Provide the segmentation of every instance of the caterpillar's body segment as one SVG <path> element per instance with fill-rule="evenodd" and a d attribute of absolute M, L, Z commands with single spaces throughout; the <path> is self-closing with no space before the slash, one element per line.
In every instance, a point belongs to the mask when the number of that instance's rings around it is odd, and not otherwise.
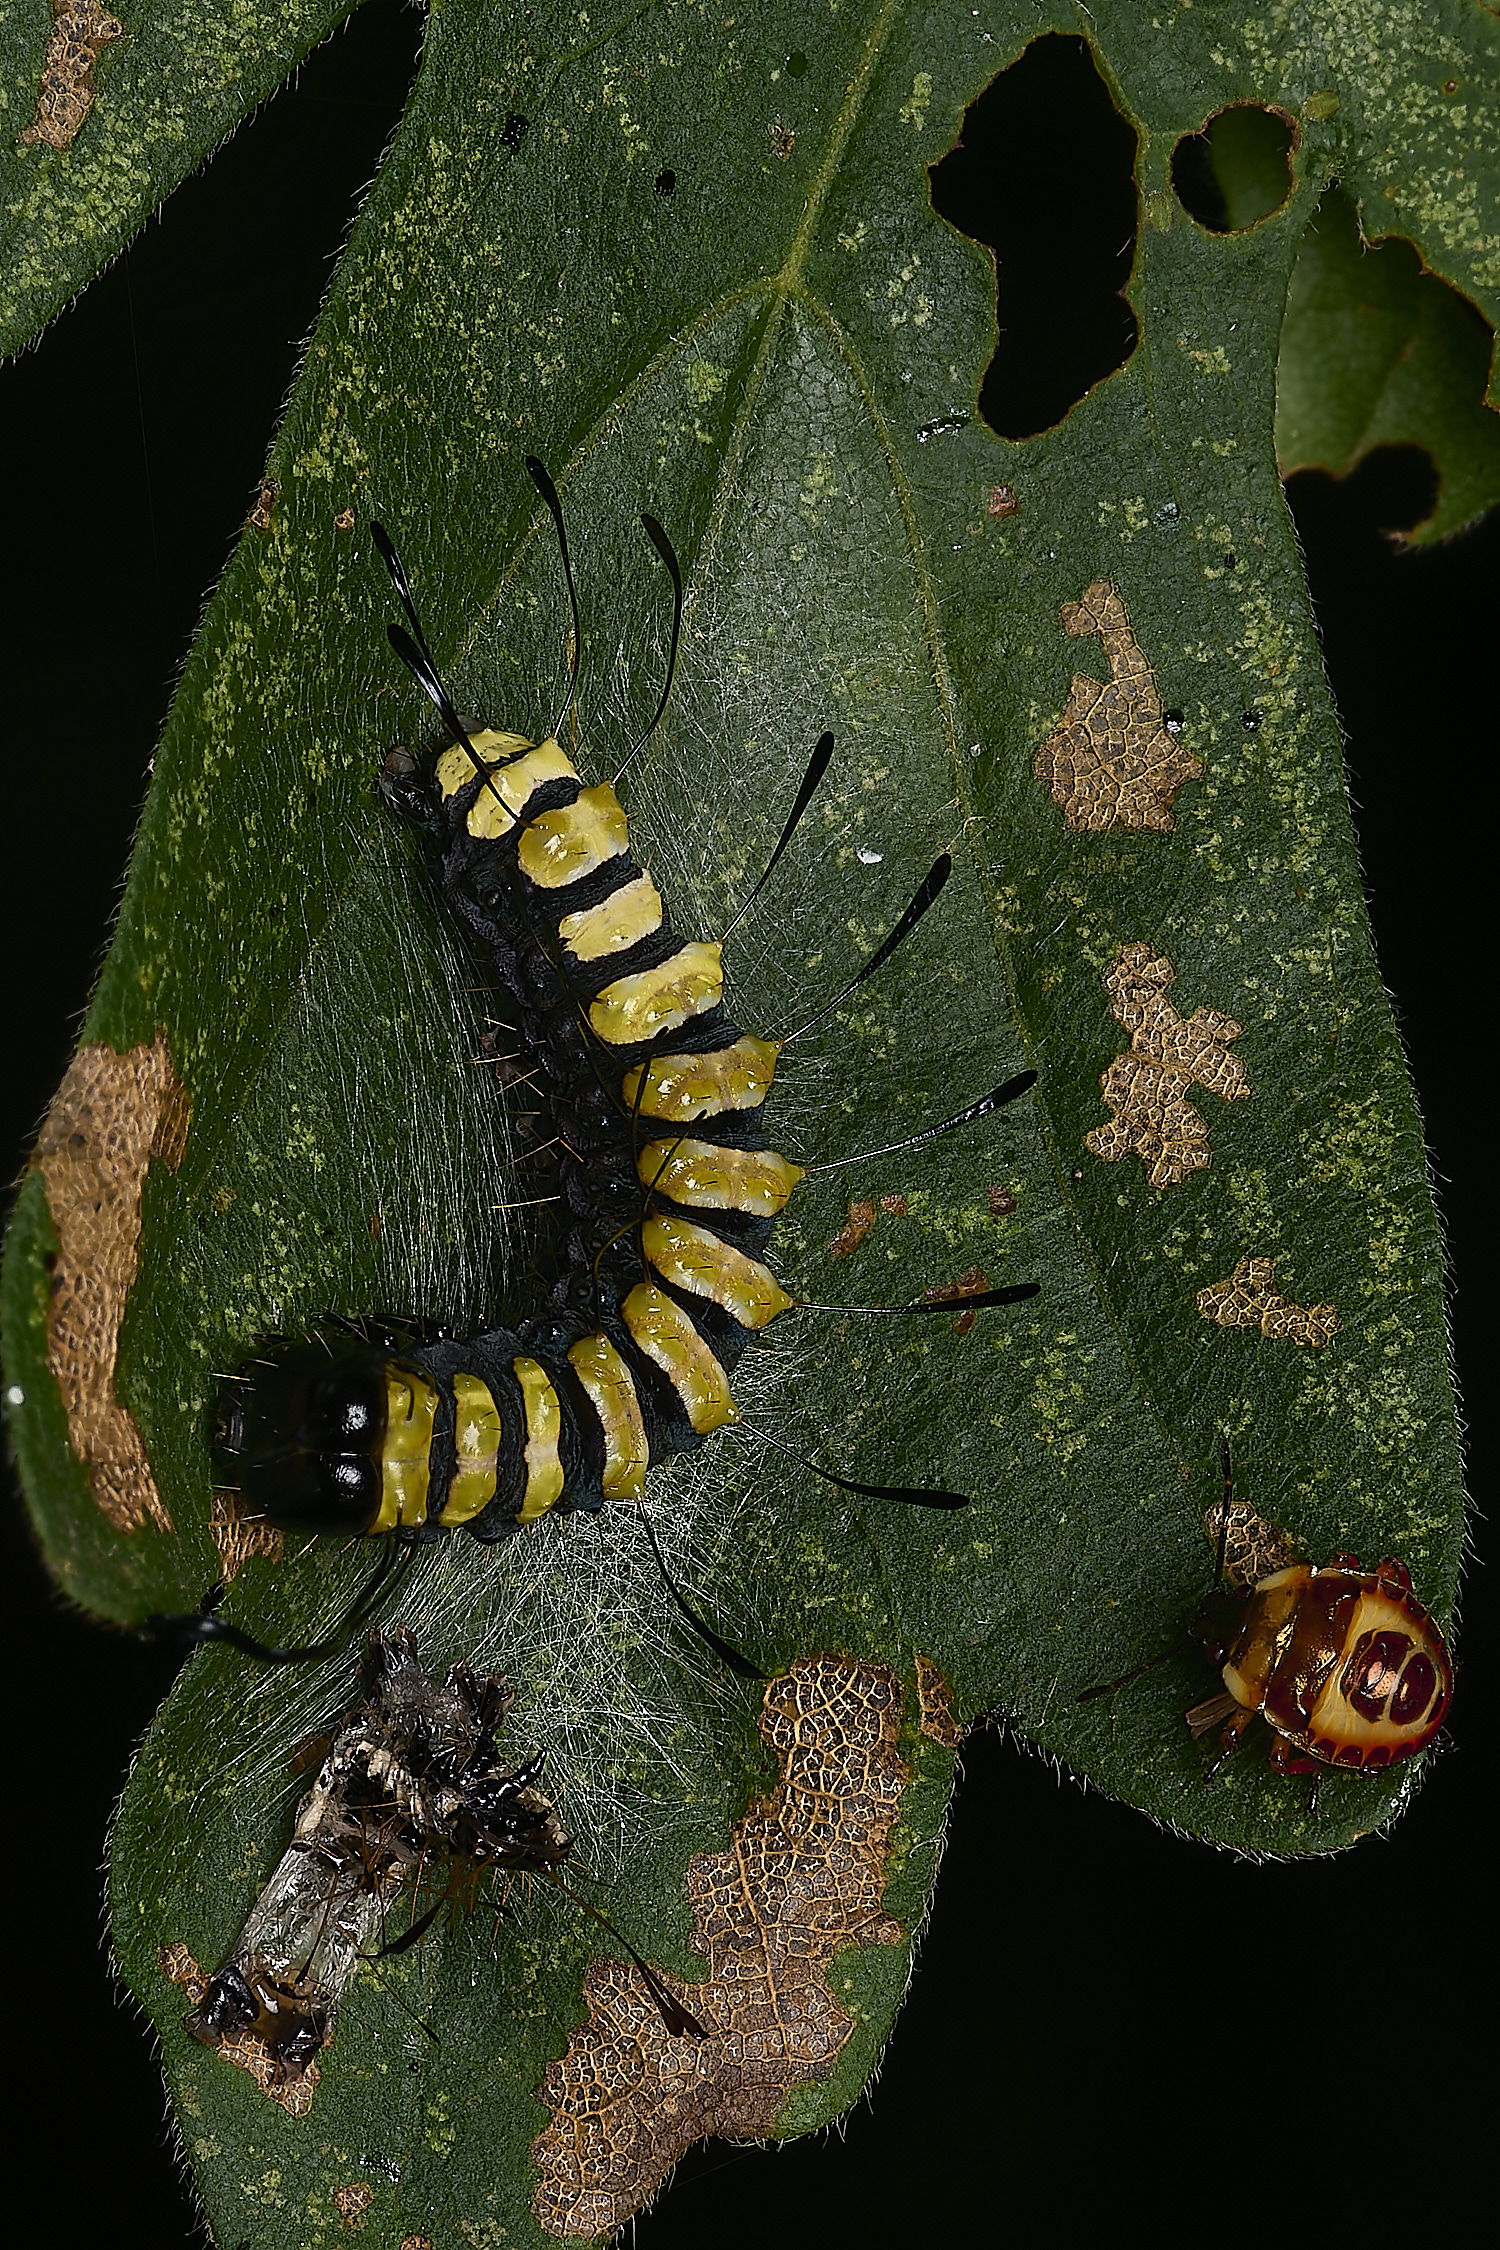
<path fill-rule="evenodd" d="M 436 842 L 445 898 L 487 956 L 518 1008 L 520 1033 L 540 1069 L 568 1217 L 560 1278 L 546 1313 L 508 1330 L 393 1353 L 346 1335 L 275 1348 L 221 1417 L 220 1455 L 251 1506 L 289 1528 L 399 1533 L 420 1541 L 461 1525 L 486 1542 L 548 1514 L 642 1496 L 646 1471 L 738 1417 L 729 1381 L 748 1339 L 794 1303 L 759 1256 L 802 1171 L 768 1146 L 761 1121 L 780 1046 L 743 1033 L 724 1008 L 719 945 L 676 937 L 659 890 L 631 855 L 627 820 L 611 785 L 587 786 L 561 745 L 482 727 L 439 755 L 428 780 L 408 752 L 393 751 L 381 779 L 387 802 Z"/>
<path fill-rule="evenodd" d="M 447 734 L 429 769 L 403 748 L 388 755 L 379 783 L 387 804 L 432 841 L 447 902 L 511 997 L 551 1128 L 564 1221 L 556 1251 L 560 1275 L 540 1308 L 513 1330 L 373 1343 L 346 1327 L 259 1352 L 226 1391 L 216 1436 L 217 1465 L 247 1514 L 299 1531 L 387 1534 L 409 1548 L 460 1526 L 487 1542 L 546 1515 L 642 1497 L 647 1471 L 739 1418 L 730 1382 L 750 1338 L 794 1305 L 761 1255 L 803 1171 L 767 1144 L 762 1118 L 782 1043 L 744 1033 L 723 1006 L 722 943 L 677 937 L 659 889 L 631 853 L 628 820 L 612 784 L 586 784 L 553 729 L 542 742 L 459 717 L 435 667 L 399 556 L 378 524 L 371 531 L 412 629 L 390 624 L 390 644 L 441 715 Z M 802 1032 L 826 1017 L 889 958 L 941 893 L 953 863 L 943 852 L 884 942 Z M 871 1154 L 892 1154 L 978 1120 L 1030 1089 L 1036 1072 L 1022 1071 L 944 1122 Z M 944 1508 L 966 1505 L 962 1492 L 865 1483 L 816 1467 L 824 1481 L 859 1495 Z M 769 878 L 829 764 L 834 737 L 822 736 L 752 899 Z M 682 576 L 666 532 L 648 515 L 641 520 L 672 577 L 675 604 L 666 685 L 642 743 L 659 723 L 670 692 L 683 608 Z M 274 1651 L 207 1613 L 173 1623 L 273 1660 L 318 1656 L 337 1643 Z M 540 462 L 526 462 L 557 531 L 577 643 L 578 609 L 557 493 Z M 755 1669 L 697 1618 L 667 1578 L 690 1623 L 736 1670 Z M 983 1293 L 974 1304 L 1012 1304 L 1038 1293 L 1035 1281 Z M 350 1616 L 357 1623 L 380 1593 L 380 1572 Z"/>

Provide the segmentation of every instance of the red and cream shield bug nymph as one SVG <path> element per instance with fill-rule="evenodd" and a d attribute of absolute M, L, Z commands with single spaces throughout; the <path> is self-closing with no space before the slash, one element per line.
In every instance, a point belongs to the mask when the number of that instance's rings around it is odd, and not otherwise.
<path fill-rule="evenodd" d="M 1342 1553 L 1321 1569 L 1297 1564 L 1261 1580 L 1243 1597 L 1216 1595 L 1200 1614 L 1193 1630 L 1221 1669 L 1226 1691 L 1187 1713 L 1189 1729 L 1198 1736 L 1222 1719 L 1226 1757 L 1257 1713 L 1276 1731 L 1271 1763 L 1280 1773 L 1297 1774 L 1328 1766 L 1372 1772 L 1410 1756 L 1429 1745 L 1445 1718 L 1453 1684 L 1450 1663 L 1440 1629 L 1411 1592 L 1410 1574 L 1400 1560 L 1386 1559 L 1373 1573 L 1362 1572 L 1357 1556 Z"/>
<path fill-rule="evenodd" d="M 1431 1745 L 1446 1716 L 1452 1690 L 1452 1667 L 1440 1628 L 1413 1593 L 1407 1565 L 1393 1557 L 1366 1573 L 1354 1553 L 1340 1552 L 1321 1568 L 1288 1559 L 1287 1542 L 1233 1496 L 1228 1450 L 1223 1447 L 1215 1588 L 1193 1621 L 1192 1632 L 1223 1676 L 1223 1691 L 1188 1710 L 1185 1721 L 1195 1738 L 1222 1724 L 1221 1753 L 1203 1777 L 1212 1781 L 1258 1715 L 1273 1731 L 1270 1765 L 1278 1774 L 1315 1776 L 1310 1808 L 1315 1811 L 1318 1781 L 1331 1769 L 1375 1774 Z M 1114 1692 L 1168 1658 L 1168 1652 L 1080 1698 L 1089 1701 Z"/>
<path fill-rule="evenodd" d="M 1204 1778 L 1212 1779 L 1258 1714 L 1275 1735 L 1270 1763 L 1280 1774 L 1318 1774 L 1329 1768 L 1375 1773 L 1426 1748 L 1442 1726 L 1452 1692 L 1452 1670 L 1442 1633 L 1413 1593 L 1406 1564 L 1391 1557 L 1367 1573 L 1353 1553 L 1339 1553 L 1321 1568 L 1299 1563 L 1275 1570 L 1238 1594 L 1222 1586 L 1231 1489 L 1226 1451 L 1219 1564 L 1215 1590 L 1194 1621 L 1193 1631 L 1222 1673 L 1225 1691 L 1188 1711 L 1187 1725 L 1196 1738 L 1222 1721 L 1222 1753 Z"/>

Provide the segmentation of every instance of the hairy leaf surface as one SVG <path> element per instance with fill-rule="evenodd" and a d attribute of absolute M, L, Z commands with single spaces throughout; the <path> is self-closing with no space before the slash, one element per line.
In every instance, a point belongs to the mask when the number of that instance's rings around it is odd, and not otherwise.
<path fill-rule="evenodd" d="M 1262 36 L 1205 6 L 1163 30 L 1127 6 L 1098 19 L 1096 57 L 1140 139 L 1135 354 L 1050 433 L 1008 445 L 974 411 L 995 328 L 990 260 L 932 212 L 927 178 L 984 86 L 1041 26 L 1031 11 L 879 8 L 728 23 L 668 4 L 607 21 L 444 8 L 393 151 L 355 231 L 267 466 L 268 496 L 207 617 L 164 739 L 119 931 L 85 1034 L 124 1055 L 165 1034 L 187 1124 L 177 1164 L 151 1163 L 115 1379 L 169 1520 L 122 1533 L 98 1510 L 46 1361 L 54 1210 L 27 1184 L 6 1269 L 7 1378 L 43 1541 L 71 1594 L 116 1619 L 194 1605 L 217 1576 L 207 1443 L 217 1370 L 330 1311 L 515 1317 L 532 1286 L 528 1169 L 479 1049 L 486 999 L 372 787 L 389 742 L 425 740 L 426 715 L 383 639 L 392 601 L 367 539 L 372 515 L 398 540 L 457 705 L 538 734 L 562 701 L 567 613 L 554 549 L 520 459 L 540 452 L 563 486 L 584 600 L 580 761 L 607 779 L 653 707 L 665 660 L 665 591 L 638 512 L 668 525 L 689 581 L 684 656 L 666 719 L 624 784 L 635 840 L 684 931 L 715 936 L 755 881 L 818 733 L 837 734 L 836 763 L 794 850 L 728 951 L 735 1014 L 770 1034 L 802 1025 L 889 929 L 938 849 L 958 862 L 941 907 L 857 999 L 786 1051 L 773 1129 L 798 1162 L 824 1162 L 903 1138 L 1023 1067 L 1037 1091 L 976 1129 L 807 1181 L 776 1237 L 781 1271 L 819 1304 L 898 1304 L 971 1274 L 1044 1284 L 1036 1301 L 968 1323 L 823 1313 L 783 1320 L 743 1376 L 746 1420 L 849 1475 L 972 1493 L 952 1516 L 850 1501 L 740 1432 L 653 1481 L 652 1507 L 675 1572 L 770 1672 L 817 1655 L 889 1665 L 903 1684 L 903 1795 L 884 1910 L 914 1932 L 940 1835 L 949 1750 L 918 1726 L 917 1659 L 940 1673 L 960 1724 L 1001 1708 L 1042 1748 L 1158 1819 L 1245 1851 L 1332 1850 L 1391 1814 L 1405 1783 L 1331 1778 L 1314 1827 L 1304 1793 L 1247 1751 L 1209 1792 L 1180 1714 L 1214 1684 L 1183 1636 L 1214 1567 L 1204 1520 L 1227 1436 L 1241 1493 L 1309 1555 L 1399 1553 L 1442 1618 L 1457 1574 L 1461 1505 L 1435 1227 L 1405 1068 L 1369 945 L 1332 712 L 1273 453 L 1277 342 L 1299 242 L 1330 177 L 1388 202 L 1428 259 L 1487 302 L 1493 239 L 1443 190 L 1468 126 L 1438 92 L 1471 18 L 1430 19 L 1396 59 L 1358 10 L 1337 48 L 1320 11 Z M 217 1966 L 290 1831 L 290 1749 L 346 1707 L 354 1659 L 288 1677 L 216 1651 L 195 1657 L 138 1762 L 116 1836 L 116 1948 L 157 2023 L 203 2195 L 223 2238 L 337 2239 L 351 2180 L 372 2242 L 531 2240 L 541 2072 L 565 2047 L 596 1932 L 553 1896 L 473 1919 L 358 1983 L 301 2123 L 186 2038 L 160 1945 Z M 540 1748 L 601 1899 L 654 1962 L 696 1976 L 686 1879 L 776 1780 L 748 1695 L 675 1618 L 636 1522 L 552 1522 L 483 1555 L 460 1535 L 418 1561 L 399 1603 L 427 1658 L 509 1671 L 518 1751 Z M 1211 235 L 1172 200 L 1171 149 L 1228 100 L 1273 102 L 1300 121 L 1291 197 L 1248 231 Z M 788 2100 L 780 2129 L 807 2130 L 848 2104 L 895 2014 L 909 1948 L 873 1940 L 838 1957 L 855 2036 Z M 363 1580 L 366 1556 L 291 1546 L 236 1578 L 227 1613 L 281 1641 L 325 1629 Z M 1285 1302 L 1337 1321 L 1227 1326 L 1199 1302 L 1258 1258 Z M 1100 1080 L 1124 1054 L 1200 1164 L 1166 1162 Z M 1113 798 L 1086 762 L 1114 707 L 1147 777 Z M 1121 961 L 1181 1023 L 1141 1038 Z M 1158 1654 L 1169 1659 L 1108 1699 L 1078 1698 Z"/>

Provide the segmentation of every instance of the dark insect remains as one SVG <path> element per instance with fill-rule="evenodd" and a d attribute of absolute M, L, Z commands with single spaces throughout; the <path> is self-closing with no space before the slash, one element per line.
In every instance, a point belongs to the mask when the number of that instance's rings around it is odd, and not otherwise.
<path fill-rule="evenodd" d="M 512 1701 L 503 1676 L 478 1677 L 462 1662 L 440 1683 L 422 1670 L 413 1634 L 400 1631 L 389 1638 L 373 1634 L 365 1668 L 365 1698 L 339 1729 L 312 1788 L 298 1809 L 293 1838 L 251 1911 L 228 1958 L 209 1981 L 185 2024 L 194 2037 L 245 2069 L 273 2096 L 300 2083 L 333 2033 L 340 2004 L 362 1961 L 377 1961 L 414 1945 L 448 1900 L 456 1876 L 521 1871 L 555 1878 L 572 1847 L 539 1783 L 542 1755 L 508 1771 L 494 1743 Z M 612 1926 L 605 1923 L 634 1959 L 671 2032 L 701 2036 L 701 2027 Z M 389 1922 L 408 1889 L 414 1904 L 406 1929 L 387 1940 Z M 440 1878 L 436 1903 L 419 1915 L 414 1905 L 421 1888 Z"/>

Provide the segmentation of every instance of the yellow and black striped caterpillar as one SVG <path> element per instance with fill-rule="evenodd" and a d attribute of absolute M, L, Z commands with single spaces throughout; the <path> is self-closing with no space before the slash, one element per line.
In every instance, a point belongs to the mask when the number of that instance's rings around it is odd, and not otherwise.
<path fill-rule="evenodd" d="M 549 1514 L 642 1497 L 651 1465 L 692 1450 L 738 1415 L 730 1380 L 749 1339 L 795 1303 L 762 1260 L 773 1227 L 804 1171 L 769 1146 L 762 1120 L 782 1042 L 746 1034 L 724 1008 L 720 942 L 679 938 L 655 883 L 632 855 L 627 819 L 612 783 L 587 784 L 553 730 L 542 742 L 459 718 L 435 669 L 398 555 L 378 525 L 373 531 L 413 630 L 390 626 L 391 643 L 442 715 L 448 740 L 427 767 L 403 749 L 390 753 L 380 781 L 387 803 L 434 842 L 446 900 L 508 992 L 540 1073 L 567 1214 L 555 1287 L 522 1324 L 461 1339 L 334 1331 L 261 1351 L 227 1392 L 219 1422 L 218 1465 L 246 1511 L 287 1529 L 394 1536 L 402 1546 L 420 1545 L 458 1526 L 487 1542 Z M 945 854 L 856 983 L 878 967 L 937 896 L 950 866 Z M 818 1470 L 852 1491 L 940 1506 L 962 1505 L 963 1494 L 866 1485 Z M 988 1113 L 1034 1082 L 1027 1072 L 903 1147 Z M 774 866 L 832 753 L 825 735 L 767 870 Z M 540 464 L 527 462 L 557 525 L 576 628 L 577 608 L 557 494 Z M 643 519 L 673 575 L 675 652 L 682 597 L 677 561 L 659 524 Z M 1036 1292 L 1028 1283 L 969 1302 L 1006 1303 Z"/>
<path fill-rule="evenodd" d="M 641 1497 L 651 1462 L 685 1451 L 736 1416 L 729 1378 L 747 1339 L 793 1302 L 757 1255 L 802 1172 L 767 1145 L 761 1122 L 777 1044 L 744 1035 L 724 1010 L 719 946 L 674 938 L 660 893 L 631 855 L 625 815 L 610 784 L 588 787 L 554 736 L 539 745 L 485 728 L 442 753 L 428 782 L 404 752 L 387 764 L 387 795 L 440 841 L 444 889 L 514 996 L 527 1040 L 542 1065 L 573 1238 L 553 1304 L 522 1326 L 389 1357 L 351 1337 L 278 1353 L 275 1380 L 262 1368 L 231 1432 L 242 1485 L 274 1520 L 311 1529 L 422 1532 L 462 1525 L 488 1540 L 550 1512 Z"/>

